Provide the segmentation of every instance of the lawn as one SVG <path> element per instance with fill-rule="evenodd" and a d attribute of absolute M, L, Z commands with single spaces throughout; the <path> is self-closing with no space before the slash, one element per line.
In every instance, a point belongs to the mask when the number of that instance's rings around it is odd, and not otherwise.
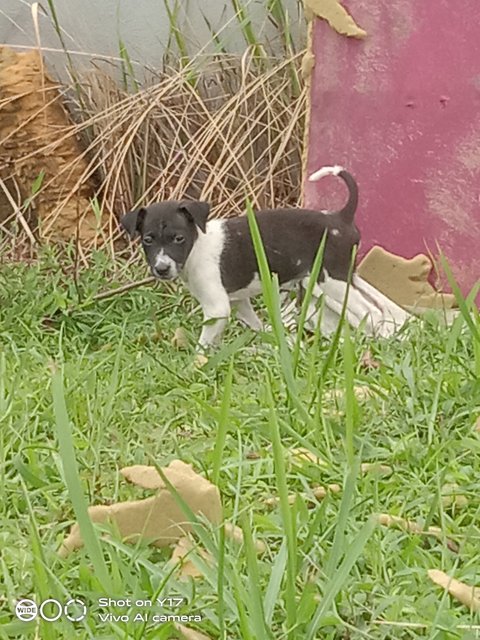
<path fill-rule="evenodd" d="M 37 638 L 177 638 L 173 625 L 134 621 L 135 607 L 107 608 L 112 617 L 101 620 L 99 598 L 155 599 L 164 595 L 184 598 L 174 613 L 201 616 L 202 622 L 187 623 L 210 638 L 249 639 L 480 638 L 480 618 L 429 579 L 428 570 L 439 569 L 470 585 L 480 584 L 480 433 L 475 424 L 480 415 L 480 324 L 476 315 L 464 313 L 448 328 L 436 314 L 410 324 L 401 340 L 376 341 L 345 331 L 336 342 L 308 336 L 300 347 L 297 364 L 281 334 L 269 332 L 255 336 L 231 322 L 221 347 L 202 368 L 194 364 L 194 346 L 202 317 L 186 292 L 177 285 L 144 286 L 106 300 L 87 304 L 94 294 L 146 275 L 144 264 L 118 265 L 101 253 L 93 254 L 89 266 L 74 277 L 73 260 L 46 251 L 37 263 L 0 266 L 1 569 L 2 583 L 0 637 Z M 196 539 L 215 559 L 206 565 L 193 554 L 205 575 L 200 579 L 180 580 L 167 563 L 172 550 L 126 544 L 114 535 L 85 548 L 62 560 L 57 552 L 84 498 L 92 505 L 152 495 L 125 482 L 118 469 L 135 464 L 166 466 L 173 459 L 184 460 L 220 487 L 226 520 L 244 529 L 243 545 L 225 538 L 222 530 L 197 522 Z M 82 599 L 90 609 L 84 621 L 21 622 L 13 613 L 17 599 Z M 407 518 L 424 531 L 431 525 L 441 528 L 436 536 L 378 524 L 379 513 Z M 191 347 L 180 350 L 170 342 L 179 326 L 187 332 Z M 341 486 L 316 499 L 312 487 Z M 292 449 L 309 448 L 312 459 L 294 457 Z M 255 554 L 253 540 L 265 543 L 265 553 Z M 78 474 L 67 445 L 71 432 Z M 84 306 L 73 312 L 58 312 L 77 305 L 80 292 Z M 281 497 L 276 507 L 265 503 L 271 497 Z M 70 420 L 61 418 L 63 400 Z M 287 494 L 298 495 L 290 504 Z"/>

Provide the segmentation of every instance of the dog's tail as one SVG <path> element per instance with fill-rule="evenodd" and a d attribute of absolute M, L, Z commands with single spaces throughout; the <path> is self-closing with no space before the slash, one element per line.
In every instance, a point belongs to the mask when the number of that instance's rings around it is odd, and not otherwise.
<path fill-rule="evenodd" d="M 346 224 L 350 224 L 353 222 L 358 203 L 358 187 L 356 182 L 352 175 L 341 166 L 335 165 L 337 166 L 325 166 L 320 169 L 309 176 L 309 181 L 317 181 L 326 176 L 332 175 L 341 177 L 346 184 L 349 190 L 349 197 L 346 204 L 338 213 L 341 218 Z"/>

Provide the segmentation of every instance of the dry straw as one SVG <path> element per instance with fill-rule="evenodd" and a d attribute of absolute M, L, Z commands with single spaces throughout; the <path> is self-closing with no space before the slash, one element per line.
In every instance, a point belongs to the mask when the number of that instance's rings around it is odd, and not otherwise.
<path fill-rule="evenodd" d="M 35 153 L 55 154 L 65 140 L 72 137 L 81 141 L 82 153 L 70 162 L 56 175 L 45 177 L 38 194 L 81 169 L 81 183 L 93 182 L 95 193 L 92 205 L 98 219 L 98 234 L 85 250 L 105 244 L 114 252 L 119 232 L 117 223 L 119 214 L 135 206 L 163 199 L 200 198 L 211 202 L 213 216 L 233 216 L 244 211 L 245 198 L 249 196 L 255 207 L 294 206 L 299 202 L 301 179 L 301 151 L 306 101 L 305 89 L 299 90 L 301 53 L 279 61 L 263 59 L 261 65 L 251 46 L 241 57 L 224 54 L 206 57 L 164 71 L 145 87 L 130 94 L 104 72 L 96 70 L 75 78 L 75 91 L 63 93 L 74 123 L 55 133 L 55 137 Z M 51 236 L 62 214 L 62 207 L 72 198 L 72 192 L 67 192 L 41 223 L 41 237 Z M 28 203 L 34 205 L 35 195 Z"/>

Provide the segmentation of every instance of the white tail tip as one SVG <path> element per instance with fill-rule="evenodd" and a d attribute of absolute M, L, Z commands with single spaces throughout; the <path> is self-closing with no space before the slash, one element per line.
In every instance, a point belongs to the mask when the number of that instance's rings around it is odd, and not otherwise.
<path fill-rule="evenodd" d="M 331 175 L 338 176 L 339 172 L 344 171 L 344 168 L 338 165 L 333 166 L 325 166 L 320 169 L 309 176 L 308 180 L 314 182 L 312 181 L 317 181 L 326 176 Z"/>

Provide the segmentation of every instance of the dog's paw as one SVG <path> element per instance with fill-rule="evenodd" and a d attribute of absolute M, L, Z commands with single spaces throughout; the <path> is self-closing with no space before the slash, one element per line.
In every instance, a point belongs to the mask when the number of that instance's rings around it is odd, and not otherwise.
<path fill-rule="evenodd" d="M 204 352 L 197 352 L 194 358 L 194 359 L 193 363 L 195 367 L 200 368 L 204 367 L 208 362 L 208 358 L 205 354 Z"/>

